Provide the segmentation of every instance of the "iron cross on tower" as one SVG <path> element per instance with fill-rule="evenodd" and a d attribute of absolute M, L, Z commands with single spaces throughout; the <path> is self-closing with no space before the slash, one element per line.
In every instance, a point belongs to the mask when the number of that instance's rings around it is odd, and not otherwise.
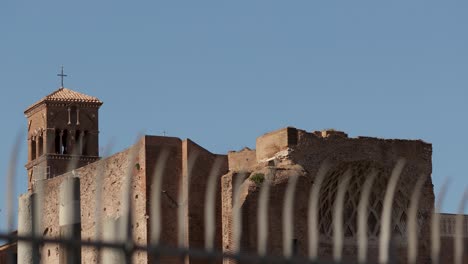
<path fill-rule="evenodd" d="M 56 75 L 60 77 L 61 77 L 61 88 L 64 88 L 64 77 L 68 77 L 66 76 L 68 75 L 64 74 L 64 68 L 62 64 L 61 69 L 61 73 Z"/>

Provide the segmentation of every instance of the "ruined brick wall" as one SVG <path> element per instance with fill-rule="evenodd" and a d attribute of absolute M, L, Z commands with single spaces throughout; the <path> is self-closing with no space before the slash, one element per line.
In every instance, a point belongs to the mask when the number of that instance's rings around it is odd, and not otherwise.
<path fill-rule="evenodd" d="M 191 248 L 197 248 L 201 249 L 205 247 L 205 200 L 208 180 L 212 171 L 216 159 L 221 159 L 222 164 L 219 172 L 217 172 L 215 204 L 215 239 L 214 248 L 218 250 L 222 249 L 221 240 L 221 232 L 222 228 L 221 217 L 220 176 L 227 172 L 227 157 L 223 155 L 215 155 L 198 145 L 189 139 L 183 141 L 185 152 L 183 157 L 183 161 L 188 169 L 192 154 L 196 155 L 196 159 L 191 169 L 190 176 L 188 216 L 188 246 Z M 191 258 L 189 263 L 206 263 L 207 260 Z"/>
<path fill-rule="evenodd" d="M 281 129 L 271 132 L 265 134 L 257 138 L 256 143 L 256 158 L 258 162 L 272 157 L 276 153 L 287 148 L 289 146 L 295 143 L 294 137 L 294 133 L 297 129 L 288 127 L 288 128 Z"/>
<path fill-rule="evenodd" d="M 223 155 L 219 155 L 213 154 L 190 140 L 186 140 L 182 141 L 177 138 L 150 136 L 145 137 L 146 155 L 146 175 L 149 188 L 147 190 L 147 197 L 150 198 L 150 192 L 153 188 L 153 176 L 160 156 L 166 150 L 169 154 L 166 162 L 162 184 L 161 202 L 162 218 L 161 224 L 162 226 L 161 243 L 176 247 L 180 245 L 185 245 L 192 248 L 204 248 L 204 207 L 207 182 L 216 159 L 221 159 L 221 167 L 218 173 L 216 208 L 215 212 L 216 216 L 216 226 L 215 249 L 221 249 L 221 198 L 219 193 L 220 175 L 224 174 L 227 170 L 227 157 Z M 189 192 L 188 197 L 188 207 L 184 208 L 184 216 L 188 216 L 186 231 L 186 235 L 183 241 L 178 241 L 178 221 L 179 219 L 178 210 L 180 206 L 184 206 L 179 200 L 180 191 L 188 187 Z M 160 259 L 163 263 L 180 263 L 180 258 L 170 257 L 167 256 Z M 188 182 L 188 172 L 189 162 L 196 156 L 190 176 L 190 186 L 187 186 Z M 186 259 L 191 263 L 202 263 L 205 261 L 194 259 L 190 260 Z M 147 205 L 148 213 L 154 201 L 148 200 Z M 151 231 L 151 217 L 149 220 L 149 230 Z M 150 232 L 147 239 L 150 240 Z"/>
<path fill-rule="evenodd" d="M 258 223 L 258 201 L 260 190 L 260 186 L 248 180 L 250 186 L 248 194 L 242 207 L 243 221 L 242 231 L 243 235 L 242 244 L 242 250 L 249 252 L 256 252 L 257 248 L 258 225 L 268 225 L 267 251 L 276 254 L 282 254 L 283 250 L 283 214 L 285 193 L 288 183 L 288 179 L 294 175 L 299 177 L 294 191 L 293 216 L 293 224 L 292 228 L 293 234 L 291 244 L 296 243 L 297 255 L 307 256 L 308 242 L 307 233 L 308 235 L 307 222 L 308 202 L 310 190 L 310 179 L 305 175 L 299 175 L 294 171 L 284 171 L 287 175 L 281 174 L 284 172 L 276 172 L 270 190 L 270 199 L 268 209 L 268 222 L 264 223 Z"/>
<path fill-rule="evenodd" d="M 330 191 L 336 190 L 336 184 L 342 179 L 341 175 L 348 169 L 352 170 L 352 179 L 345 198 L 346 204 L 352 210 L 356 210 L 349 201 L 356 201 L 356 195 L 370 171 L 377 169 L 379 173 L 371 194 L 374 204 L 377 225 L 380 220 L 381 211 L 380 204 L 376 201 L 382 201 L 391 172 L 398 160 L 404 158 L 406 163 L 398 183 L 393 206 L 392 225 L 392 232 L 396 232 L 405 238 L 405 230 L 394 230 L 405 226 L 407 207 L 416 182 L 421 174 L 428 177 L 423 186 L 419 207 L 418 218 L 421 224 L 419 232 L 420 242 L 420 262 L 426 261 L 429 255 L 430 227 L 430 216 L 434 202 L 433 185 L 430 177 L 432 170 L 431 159 L 432 149 L 431 145 L 418 140 L 387 140 L 363 137 L 355 138 L 348 138 L 346 134 L 338 131 L 325 131 L 310 133 L 290 127 L 269 133 L 257 139 L 257 167 L 249 165 L 249 173 L 253 173 L 272 166 L 276 168 L 275 177 L 281 178 L 279 171 L 290 173 L 295 165 L 300 166 L 306 173 L 299 188 L 311 185 L 320 166 L 324 161 L 328 161 L 332 169 L 326 177 L 321 192 L 320 201 L 324 201 Z M 273 185 L 270 204 L 274 205 L 269 210 L 274 212 L 269 221 L 270 236 L 268 240 L 270 253 L 281 254 L 282 236 L 281 229 L 273 227 L 281 225 L 281 205 L 286 184 L 278 184 Z M 243 230 L 249 239 L 243 238 L 243 249 L 255 251 L 256 245 L 256 232 L 257 228 L 256 213 L 258 202 L 258 189 L 251 187 L 243 206 L 247 213 L 243 213 Z M 229 216 L 232 212 L 229 206 L 232 202 L 232 176 L 240 166 L 236 163 L 237 168 L 233 166 L 231 172 L 223 177 L 223 222 L 224 250 L 228 249 L 232 242 L 229 236 L 230 224 Z M 321 241 L 319 253 L 322 257 L 327 258 L 331 257 L 333 245 L 331 240 L 325 236 Z M 354 258 L 357 253 L 353 231 L 348 234 L 350 244 L 345 242 L 344 256 Z M 406 243 L 400 239 L 393 244 L 401 257 L 396 256 L 401 262 L 406 260 Z M 307 247 L 307 239 L 302 235 L 306 232 L 299 232 L 297 238 L 298 254 L 304 254 Z M 378 251 L 376 246 L 378 241 L 370 241 L 369 258 L 377 261 Z M 305 223 L 306 215 L 295 212 L 296 228 L 301 228 L 301 221 Z M 320 221 L 324 221 L 327 211 L 319 208 Z M 304 195 L 296 200 L 306 201 L 308 189 L 303 191 Z M 333 197 L 326 208 L 333 207 Z M 296 195 L 300 195 L 300 191 Z"/>
<path fill-rule="evenodd" d="M 440 230 L 441 240 L 440 259 L 440 263 L 455 263 L 455 241 L 460 234 L 463 238 L 463 251 L 462 263 L 468 263 L 468 215 L 463 215 L 462 226 L 462 232 L 458 233 L 456 229 L 456 218 L 459 216 L 455 214 L 440 214 Z"/>
<path fill-rule="evenodd" d="M 433 187 L 431 179 L 432 167 L 431 161 L 432 149 L 431 145 L 418 140 L 387 140 L 363 137 L 357 138 L 349 138 L 340 136 L 323 138 L 304 131 L 298 130 L 298 143 L 291 154 L 291 160 L 303 166 L 306 171 L 312 176 L 316 174 L 319 167 L 326 160 L 330 163 L 332 167 L 336 167 L 347 162 L 357 162 L 370 161 L 388 172 L 384 173 L 386 179 L 377 179 L 375 186 L 380 183 L 380 191 L 374 190 L 374 193 L 382 193 L 374 199 L 383 199 L 388 178 L 398 159 L 403 158 L 406 160 L 406 164 L 400 177 L 395 195 L 402 202 L 401 204 L 394 202 L 393 207 L 393 214 L 403 211 L 407 213 L 407 206 L 414 187 L 420 175 L 424 175 L 427 179 L 423 187 L 419 204 L 419 211 L 421 227 L 419 236 L 420 240 L 420 256 L 429 256 L 430 226 L 430 215 L 432 211 L 434 203 L 434 198 Z M 395 245 L 403 250 L 407 248 L 403 241 L 403 244 Z M 377 250 L 371 250 L 370 255 L 377 255 Z M 349 255 L 356 253 L 351 247 Z M 406 221 L 406 217 L 403 216 L 401 221 Z M 327 255 L 326 249 L 323 255 Z"/>
<path fill-rule="evenodd" d="M 178 211 L 178 198 L 180 185 L 182 178 L 182 157 L 181 140 L 178 138 L 167 137 L 145 136 L 146 160 L 146 176 L 148 185 L 146 197 L 148 197 L 146 205 L 149 214 L 154 202 L 151 198 L 151 193 L 154 192 L 154 174 L 157 166 L 164 166 L 163 176 L 161 190 L 161 209 L 162 215 L 160 216 L 161 226 L 160 243 L 170 246 L 176 247 L 178 244 L 178 231 L 177 227 Z M 163 256 L 159 259 L 163 263 L 179 263 L 179 258 L 173 257 Z M 151 215 L 148 221 L 148 229 L 147 240 L 151 241 L 152 224 L 154 220 Z M 158 164 L 160 157 L 164 152 L 167 152 L 168 157 L 164 164 Z"/>
<path fill-rule="evenodd" d="M 440 253 L 440 263 L 455 263 L 455 244 L 454 237 L 441 237 L 440 246 L 441 244 Z M 463 240 L 464 248 L 463 252 L 462 261 L 461 263 L 468 263 L 468 239 L 466 236 Z"/>
<path fill-rule="evenodd" d="M 256 166 L 257 166 L 256 154 L 256 150 L 252 150 L 248 148 L 245 148 L 240 151 L 230 151 L 228 154 L 228 158 L 229 170 L 233 171 L 237 171 L 248 170 Z"/>
<path fill-rule="evenodd" d="M 83 240 L 91 240 L 96 238 L 96 185 L 97 172 L 103 169 L 103 182 L 101 210 L 101 217 L 98 221 L 110 218 L 115 219 L 121 215 L 122 207 L 122 197 L 123 177 L 130 170 L 132 174 L 132 205 L 135 211 L 132 227 L 133 235 L 134 240 L 138 243 L 146 244 L 146 227 L 145 176 L 144 172 L 145 163 L 143 154 L 144 150 L 141 140 L 138 144 L 140 149 L 135 160 L 130 160 L 130 155 L 131 149 L 125 150 L 110 157 L 75 170 L 75 175 L 80 176 L 81 216 L 81 236 Z M 43 182 L 44 186 L 43 230 L 44 235 L 48 237 L 59 237 L 59 186 L 65 177 L 71 177 L 71 172 Z M 43 246 L 42 253 L 44 263 L 58 263 L 59 259 L 59 250 L 58 245 L 50 245 Z M 90 248 L 82 248 L 82 263 L 97 263 L 97 258 L 96 249 Z M 146 254 L 142 253 L 136 253 L 134 260 L 140 262 L 146 260 Z M 136 169 L 136 163 L 140 163 L 140 170 Z"/>
<path fill-rule="evenodd" d="M 232 220 L 233 198 L 234 195 L 233 190 L 233 172 L 231 171 L 222 176 L 221 180 L 222 214 L 222 248 L 223 252 L 232 252 L 233 248 L 232 247 L 233 242 L 232 227 Z M 222 262 L 226 264 L 235 263 L 228 260 L 225 260 Z"/>

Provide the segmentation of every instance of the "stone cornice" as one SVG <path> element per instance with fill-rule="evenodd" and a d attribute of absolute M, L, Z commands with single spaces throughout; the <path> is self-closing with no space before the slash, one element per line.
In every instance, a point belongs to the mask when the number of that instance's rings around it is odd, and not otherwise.
<path fill-rule="evenodd" d="M 29 169 L 41 163 L 46 160 L 76 160 L 90 162 L 94 162 L 100 159 L 100 157 L 98 156 L 83 156 L 77 155 L 57 154 L 45 154 L 32 161 L 27 163 L 25 166 L 28 170 Z"/>

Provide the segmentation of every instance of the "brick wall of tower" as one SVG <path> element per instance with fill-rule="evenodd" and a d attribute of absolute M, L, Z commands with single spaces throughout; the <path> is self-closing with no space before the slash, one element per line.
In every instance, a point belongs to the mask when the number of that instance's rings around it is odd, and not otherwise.
<path fill-rule="evenodd" d="M 47 153 L 47 144 L 50 144 L 50 140 L 48 139 L 47 120 L 46 110 L 45 106 L 41 106 L 33 110 L 27 117 L 27 140 L 28 158 L 28 162 L 26 166 L 28 173 L 28 189 L 31 189 L 32 171 L 33 167 L 40 165 L 45 165 L 45 159 L 40 155 L 37 140 L 39 139 L 39 135 L 42 134 L 43 146 L 43 153 Z M 32 141 L 35 136 L 36 142 L 35 147 L 32 147 Z"/>

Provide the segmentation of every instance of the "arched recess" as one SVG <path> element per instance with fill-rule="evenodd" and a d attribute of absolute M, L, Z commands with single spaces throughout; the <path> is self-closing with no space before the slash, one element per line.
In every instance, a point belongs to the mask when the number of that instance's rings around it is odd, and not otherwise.
<path fill-rule="evenodd" d="M 373 170 L 377 173 L 371 189 L 367 211 L 367 230 L 369 245 L 377 244 L 380 233 L 381 218 L 384 200 L 387 184 L 391 174 L 391 170 L 371 161 L 355 161 L 342 163 L 329 172 L 324 181 L 320 192 L 319 205 L 319 229 L 322 242 L 328 242 L 332 243 L 333 231 L 333 215 L 335 202 L 338 186 L 346 171 L 350 170 L 351 176 L 349 183 L 347 187 L 344 201 L 343 218 L 343 228 L 345 243 L 350 244 L 355 244 L 357 237 L 357 222 L 358 206 L 365 180 L 368 178 Z M 391 229 L 394 238 L 406 238 L 406 222 L 412 189 L 415 184 L 405 182 L 405 179 L 400 177 L 395 192 L 392 209 L 392 218 Z M 422 221 L 421 214 L 418 214 L 418 223 Z"/>
<path fill-rule="evenodd" d="M 31 160 L 35 160 L 36 158 L 36 136 L 32 136 L 31 139 L 31 143 L 30 141 L 31 147 L 30 145 L 31 153 Z"/>
<path fill-rule="evenodd" d="M 38 136 L 38 152 L 39 154 L 37 155 L 42 156 L 44 153 L 44 141 L 43 132 L 42 129 Z"/>

